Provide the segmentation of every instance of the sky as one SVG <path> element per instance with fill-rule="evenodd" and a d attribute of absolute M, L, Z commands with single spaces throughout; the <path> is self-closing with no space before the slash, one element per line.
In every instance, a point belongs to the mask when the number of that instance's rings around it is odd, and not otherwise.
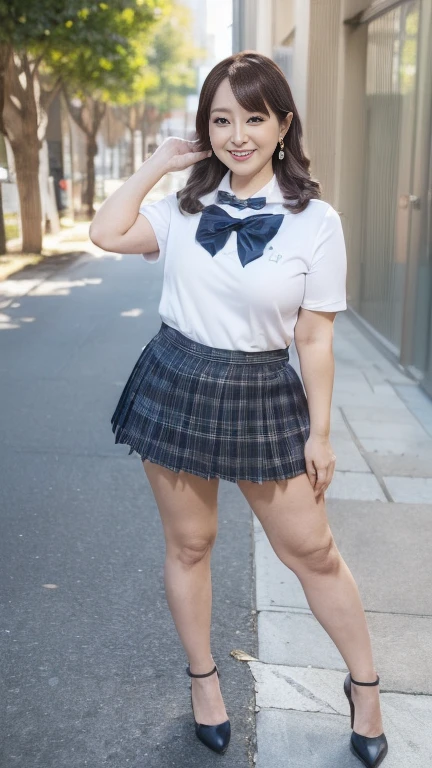
<path fill-rule="evenodd" d="M 231 35 L 232 13 L 232 0 L 207 0 L 207 33 L 215 36 L 215 56 L 218 61 L 223 59 L 232 54 L 232 39 Z"/>

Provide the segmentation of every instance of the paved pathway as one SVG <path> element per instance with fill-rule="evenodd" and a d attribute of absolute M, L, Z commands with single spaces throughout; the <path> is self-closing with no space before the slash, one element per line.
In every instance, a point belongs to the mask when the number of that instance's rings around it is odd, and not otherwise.
<path fill-rule="evenodd" d="M 432 720 L 432 576 L 431 555 L 432 529 L 432 402 L 416 385 L 375 349 L 345 312 L 336 317 L 334 345 L 336 368 L 332 415 L 331 442 L 337 456 L 337 470 L 326 497 L 329 520 L 337 545 L 356 579 L 367 614 L 377 671 L 379 675 L 384 726 L 390 750 L 383 764 L 388 768 L 425 768 L 432 763 L 430 728 Z M 288 766 L 295 768 L 357 768 L 361 764 L 348 748 L 350 732 L 349 706 L 342 689 L 347 667 L 335 646 L 311 612 L 298 578 L 278 561 L 259 523 L 255 521 L 256 607 L 258 612 L 259 661 L 248 663 L 255 678 L 257 714 L 257 768 Z M 291 361 L 300 374 L 298 358 L 294 355 Z"/>
<path fill-rule="evenodd" d="M 0 531 L 0 649 L 2 672 L 0 683 L 0 766 L 16 768 L 208 768 L 221 758 L 198 741 L 194 730 L 185 657 L 166 602 L 163 582 L 164 538 L 154 497 L 137 455 L 129 456 L 127 446 L 115 445 L 109 422 L 124 383 L 143 347 L 159 328 L 158 306 L 163 270 L 162 265 L 149 265 L 139 256 L 104 255 L 96 248 L 94 254 L 41 265 L 0 284 Z M 256 655 L 256 617 L 251 613 L 252 553 L 253 535 L 249 508 L 235 484 L 221 481 L 219 492 L 219 535 L 212 555 L 213 593 L 212 651 L 221 671 L 221 684 L 234 733 L 223 765 L 232 768 L 251 768 L 255 746 L 253 678 L 247 665 L 230 656 L 237 647 Z"/>

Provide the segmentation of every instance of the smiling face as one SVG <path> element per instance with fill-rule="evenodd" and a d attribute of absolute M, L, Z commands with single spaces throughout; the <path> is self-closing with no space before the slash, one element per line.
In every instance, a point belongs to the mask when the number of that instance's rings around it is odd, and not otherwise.
<path fill-rule="evenodd" d="M 268 106 L 269 114 L 247 111 L 236 100 L 227 77 L 217 87 L 212 103 L 209 122 L 209 136 L 214 153 L 231 171 L 231 190 L 240 197 L 248 197 L 267 183 L 273 177 L 272 157 L 280 138 L 284 138 L 294 115 L 291 111 L 281 123 Z M 243 159 L 237 159 L 233 152 L 244 153 L 247 149 L 249 154 Z M 250 193 L 252 187 L 257 189 Z"/>

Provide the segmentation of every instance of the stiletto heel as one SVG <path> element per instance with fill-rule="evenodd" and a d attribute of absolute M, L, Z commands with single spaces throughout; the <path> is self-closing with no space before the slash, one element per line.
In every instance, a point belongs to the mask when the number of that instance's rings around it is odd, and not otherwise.
<path fill-rule="evenodd" d="M 368 737 L 357 733 L 353 730 L 351 735 L 350 744 L 350 751 L 368 768 L 377 768 L 383 761 L 388 751 L 388 745 L 386 737 L 384 733 L 375 737 Z M 355 706 L 352 699 L 351 690 L 351 683 L 358 685 L 374 686 L 379 684 L 379 675 L 375 682 L 359 682 L 354 680 L 349 672 L 344 682 L 344 691 L 348 699 L 350 705 L 351 719 L 351 729 L 354 725 Z"/>
<path fill-rule="evenodd" d="M 194 715 L 195 729 L 196 735 L 201 742 L 214 751 L 220 754 L 224 754 L 227 750 L 231 734 L 230 723 L 229 719 L 217 725 L 209 725 L 197 723 Z M 200 678 L 207 677 L 217 672 L 219 679 L 220 675 L 216 665 L 210 672 L 202 674 L 193 674 L 190 670 L 189 664 L 186 669 L 187 674 L 191 677 Z M 191 706 L 193 713 L 192 690 L 192 683 L 190 684 L 191 692 Z"/>

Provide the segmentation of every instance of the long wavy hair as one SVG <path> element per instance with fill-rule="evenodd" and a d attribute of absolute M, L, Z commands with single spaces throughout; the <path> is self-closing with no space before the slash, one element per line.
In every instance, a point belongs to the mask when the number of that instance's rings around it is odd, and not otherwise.
<path fill-rule="evenodd" d="M 320 183 L 311 177 L 309 171 L 310 161 L 304 153 L 302 146 L 302 128 L 300 118 L 284 73 L 272 59 L 255 51 L 248 50 L 231 55 L 215 65 L 206 78 L 201 89 L 196 119 L 196 131 L 193 139 L 198 140 L 197 151 L 210 150 L 209 122 L 211 106 L 215 92 L 222 81 L 227 78 L 238 103 L 249 112 L 259 111 L 270 116 L 267 104 L 281 123 L 290 111 L 294 114 L 290 126 L 284 138 L 284 158 L 280 161 L 278 155 L 281 146 L 276 145 L 272 158 L 273 171 L 285 201 L 283 207 L 294 213 L 300 213 L 306 208 L 310 199 L 322 197 Z M 193 165 L 185 187 L 177 192 L 178 208 L 183 212 L 195 214 L 205 207 L 198 198 L 216 189 L 227 171 L 227 166 L 214 154 Z"/>

